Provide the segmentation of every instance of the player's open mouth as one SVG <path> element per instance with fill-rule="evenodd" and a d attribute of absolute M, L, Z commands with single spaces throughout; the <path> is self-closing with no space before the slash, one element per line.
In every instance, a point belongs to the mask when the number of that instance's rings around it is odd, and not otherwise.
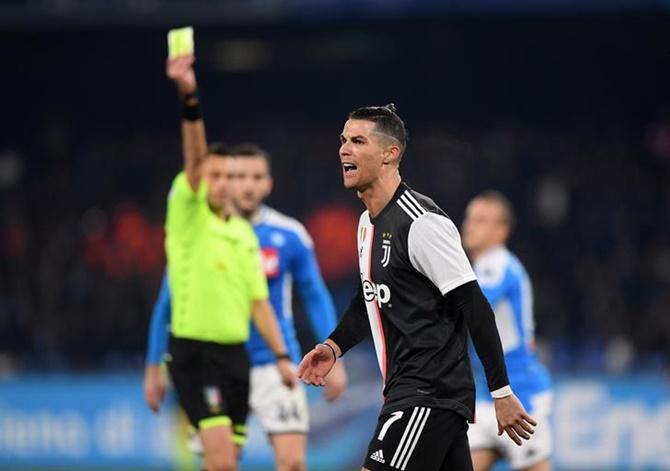
<path fill-rule="evenodd" d="M 343 170 L 345 175 L 350 175 L 354 173 L 357 169 L 357 166 L 353 164 L 349 163 L 344 163 L 342 164 Z"/>

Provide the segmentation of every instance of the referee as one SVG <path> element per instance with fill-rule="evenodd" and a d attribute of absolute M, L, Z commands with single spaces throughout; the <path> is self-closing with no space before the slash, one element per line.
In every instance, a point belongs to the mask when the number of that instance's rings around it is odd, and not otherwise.
<path fill-rule="evenodd" d="M 183 104 L 182 130 L 184 169 L 174 180 L 168 197 L 166 227 L 166 246 L 169 281 L 172 292 L 172 316 L 168 368 L 180 402 L 193 426 L 197 428 L 203 445 L 205 469 L 209 471 L 237 470 L 237 447 L 243 445 L 249 396 L 249 361 L 244 344 L 249 338 L 249 314 L 276 357 L 278 369 L 284 383 L 291 387 L 295 385 L 295 372 L 269 301 L 267 282 L 261 266 L 258 242 L 250 223 L 232 213 L 229 187 L 233 174 L 225 155 L 208 154 L 204 123 L 200 116 L 192 55 L 185 55 L 167 60 L 167 75 L 176 85 Z"/>
<path fill-rule="evenodd" d="M 503 353 L 493 313 L 482 293 L 461 244 L 459 233 L 453 223 L 431 199 L 412 190 L 401 179 L 399 165 L 406 146 L 407 136 L 404 123 L 396 113 L 393 105 L 361 108 L 350 113 L 341 135 L 340 157 L 345 188 L 354 189 L 367 208 L 359 218 L 358 247 L 361 284 L 340 322 L 324 344 L 319 344 L 304 357 L 299 367 L 299 376 L 308 384 L 321 385 L 337 358 L 366 337 L 372 335 L 384 384 L 384 405 L 381 410 L 376 431 L 370 442 L 364 465 L 365 470 L 438 471 L 472 469 L 466 423 L 473 420 L 475 389 L 467 351 L 468 330 L 484 367 L 489 388 L 494 399 L 499 435 L 505 432 L 519 445 L 533 433 L 535 424 L 511 390 L 507 376 Z"/>

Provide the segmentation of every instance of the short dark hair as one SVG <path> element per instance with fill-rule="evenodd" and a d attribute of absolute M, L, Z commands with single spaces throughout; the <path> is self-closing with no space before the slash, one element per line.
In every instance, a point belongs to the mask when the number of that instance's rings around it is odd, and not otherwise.
<path fill-rule="evenodd" d="M 229 149 L 230 151 L 230 146 L 221 141 L 213 142 L 208 145 L 208 155 L 224 156 L 229 156 L 230 154 Z"/>
<path fill-rule="evenodd" d="M 379 131 L 396 139 L 401 144 L 401 156 L 405 149 L 407 144 L 408 136 L 404 121 L 398 115 L 394 104 L 392 103 L 382 106 L 371 106 L 359 108 L 349 113 L 349 119 L 353 119 L 370 121 L 375 123 Z"/>
<path fill-rule="evenodd" d="M 249 142 L 246 142 L 234 145 L 233 145 L 228 148 L 228 154 L 236 158 L 241 157 L 259 157 L 264 159 L 269 167 L 271 166 L 271 159 L 270 154 L 266 151 L 259 145 L 254 143 Z"/>
<path fill-rule="evenodd" d="M 501 206 L 503 214 L 503 222 L 509 226 L 510 231 L 515 227 L 516 221 L 514 210 L 512 204 L 508 198 L 500 192 L 496 190 L 485 190 L 477 195 L 474 199 L 483 199 L 496 202 Z"/>

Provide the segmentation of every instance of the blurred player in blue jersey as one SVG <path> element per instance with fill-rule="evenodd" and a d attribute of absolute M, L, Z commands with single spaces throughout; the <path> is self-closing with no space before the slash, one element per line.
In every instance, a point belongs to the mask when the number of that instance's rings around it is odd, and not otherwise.
<path fill-rule="evenodd" d="M 275 311 L 292 361 L 298 361 L 302 355 L 294 327 L 292 308 L 292 290 L 294 281 L 305 307 L 317 341 L 323 341 L 337 324 L 334 306 L 320 274 L 314 252 L 311 238 L 301 223 L 261 203 L 273 190 L 269 155 L 257 145 L 244 144 L 216 151 L 228 155 L 234 161 L 235 183 L 235 203 L 240 214 L 251 222 L 259 239 L 264 267 L 270 290 L 270 299 Z M 304 471 L 309 421 L 306 394 L 302 385 L 290 389 L 283 385 L 275 364 L 275 357 L 252 324 L 250 340 L 247 345 L 252 365 L 250 384 L 250 406 L 270 440 L 275 452 L 276 469 L 280 471 Z M 170 316 L 170 295 L 165 277 L 151 319 L 145 376 L 145 397 L 151 408 L 157 410 L 165 392 L 165 387 L 156 371 L 165 351 L 167 326 Z M 347 380 L 344 368 L 340 364 L 328 377 L 324 395 L 329 400 L 335 400 L 345 391 Z"/>
<path fill-rule="evenodd" d="M 534 332 L 533 295 L 530 280 L 523 266 L 516 256 L 507 249 L 506 244 L 514 223 L 513 209 L 506 197 L 496 191 L 487 191 L 474 198 L 467 207 L 463 230 L 463 244 L 470 257 L 481 288 L 495 312 L 496 322 L 503 346 L 510 384 L 526 409 L 538 422 L 535 432 L 522 448 L 496 434 L 498 429 L 492 401 L 486 394 L 478 395 L 476 405 L 476 423 L 469 428 L 468 435 L 475 471 L 489 470 L 498 459 L 505 458 L 514 470 L 546 471 L 551 469 L 550 458 L 552 451 L 552 441 L 549 418 L 552 397 L 550 377 L 547 371 L 538 360 L 534 350 Z M 481 363 L 473 356 L 477 391 L 486 391 Z"/>

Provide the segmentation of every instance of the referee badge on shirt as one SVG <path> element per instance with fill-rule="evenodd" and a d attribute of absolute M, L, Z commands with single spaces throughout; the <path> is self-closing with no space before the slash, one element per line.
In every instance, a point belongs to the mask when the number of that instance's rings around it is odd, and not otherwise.
<path fill-rule="evenodd" d="M 203 390 L 205 401 L 209 407 L 211 412 L 216 414 L 221 412 L 221 394 L 220 389 L 216 386 L 206 386 Z"/>

